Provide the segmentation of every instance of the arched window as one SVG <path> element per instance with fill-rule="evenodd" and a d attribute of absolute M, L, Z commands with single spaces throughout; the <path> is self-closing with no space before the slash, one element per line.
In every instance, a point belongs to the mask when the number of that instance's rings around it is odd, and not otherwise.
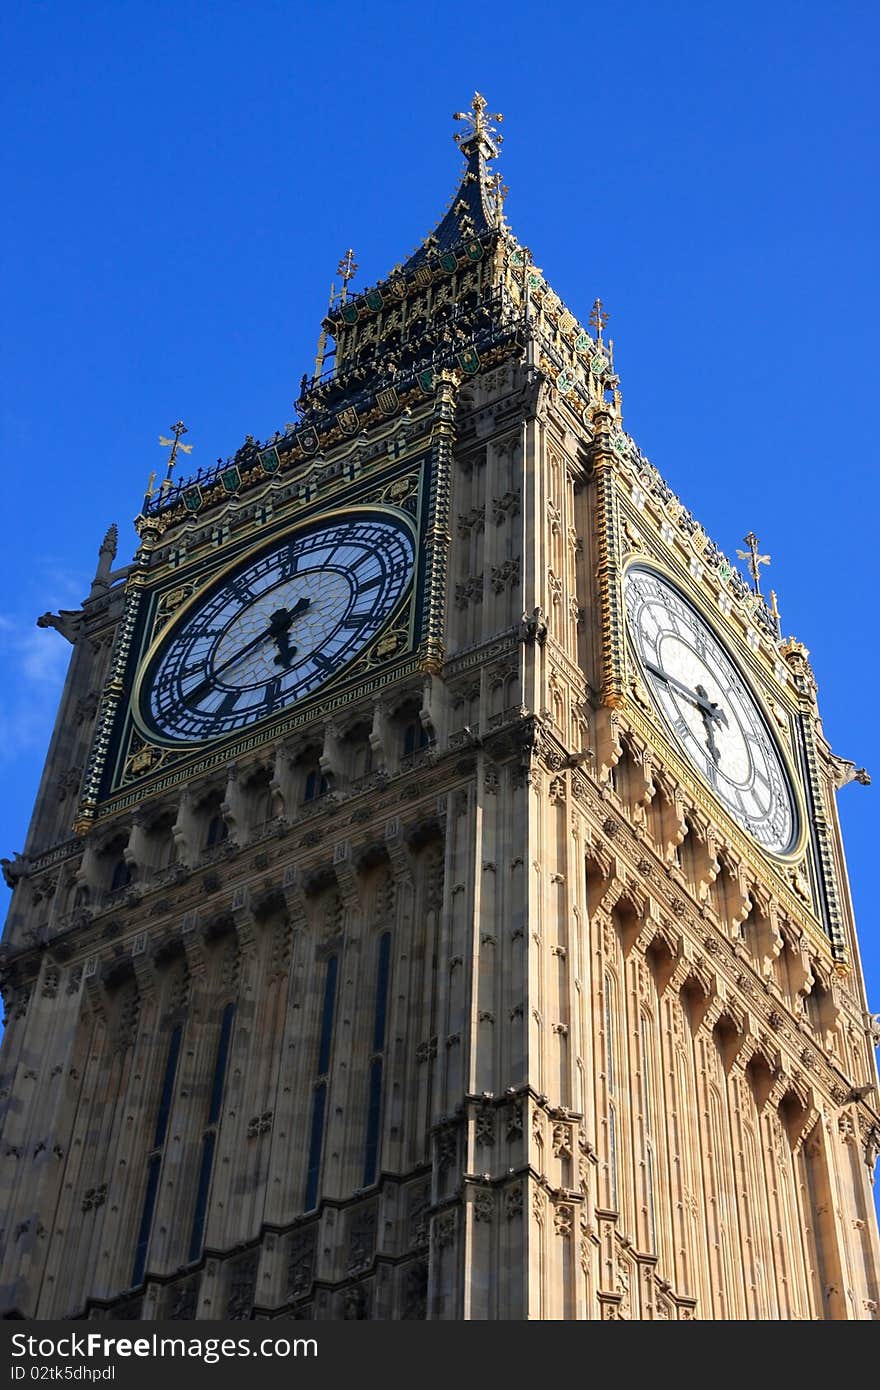
<path fill-rule="evenodd" d="M 110 891 L 115 892 L 124 888 L 131 883 L 131 870 L 130 866 L 123 857 L 119 857 L 116 861 L 113 867 L 110 884 Z"/>
<path fill-rule="evenodd" d="M 212 816 L 207 828 L 206 847 L 211 848 L 224 842 L 228 839 L 229 831 L 228 826 L 222 815 L 219 812 Z"/>
<path fill-rule="evenodd" d="M 405 756 L 410 755 L 430 744 L 431 739 L 419 720 L 415 719 L 408 722 L 404 728 L 403 752 Z"/>
<path fill-rule="evenodd" d="M 325 794 L 329 788 L 328 780 L 319 769 L 312 769 L 306 776 L 303 802 L 310 802 Z"/>

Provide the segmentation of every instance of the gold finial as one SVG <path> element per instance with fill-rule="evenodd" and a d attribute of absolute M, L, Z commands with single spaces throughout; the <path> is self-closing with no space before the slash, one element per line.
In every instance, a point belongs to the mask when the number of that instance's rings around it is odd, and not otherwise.
<path fill-rule="evenodd" d="M 342 279 L 342 288 L 340 294 L 340 303 L 345 303 L 348 293 L 348 284 L 355 277 L 358 267 L 354 259 L 353 249 L 349 248 L 339 263 L 337 270 Z M 331 307 L 333 292 L 331 289 Z"/>
<path fill-rule="evenodd" d="M 184 423 L 180 420 L 171 428 L 173 435 L 173 439 L 160 435 L 159 442 L 162 447 L 170 448 L 171 452 L 168 459 L 166 477 L 161 486 L 160 492 L 166 492 L 171 487 L 171 474 L 177 459 L 178 451 L 187 454 L 191 454 L 193 446 L 181 443 L 181 437 L 188 432 Z"/>
<path fill-rule="evenodd" d="M 486 113 L 487 102 L 479 92 L 475 92 L 469 111 L 452 113 L 455 121 L 466 121 L 470 128 L 464 133 L 456 132 L 453 137 L 456 142 L 462 148 L 473 140 L 486 141 L 491 145 L 500 145 L 502 137 L 498 136 L 494 130 L 492 122 L 503 123 L 503 113 Z"/>
<path fill-rule="evenodd" d="M 759 555 L 758 550 L 758 539 L 752 530 L 743 538 L 745 543 L 750 548 L 746 551 L 737 550 L 737 554 L 740 559 L 747 561 L 754 585 L 754 591 L 757 595 L 761 595 L 760 584 L 760 566 L 769 564 L 771 559 L 770 555 Z"/>
<path fill-rule="evenodd" d="M 598 343 L 602 345 L 602 333 L 609 320 L 609 315 L 603 308 L 601 299 L 597 297 L 592 307 L 589 319 L 589 325 L 595 329 L 597 336 Z"/>
<path fill-rule="evenodd" d="M 778 606 L 777 593 L 771 589 L 770 594 L 771 603 L 770 605 L 772 614 L 776 623 L 778 628 L 781 627 L 780 616 Z"/>

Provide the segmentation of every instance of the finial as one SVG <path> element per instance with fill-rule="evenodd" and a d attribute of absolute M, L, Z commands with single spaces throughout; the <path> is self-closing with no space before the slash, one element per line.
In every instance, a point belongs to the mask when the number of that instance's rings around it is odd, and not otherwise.
<path fill-rule="evenodd" d="M 335 284 L 331 284 L 328 306 L 328 313 L 332 312 L 338 299 L 340 305 L 346 302 L 348 295 L 348 286 L 358 270 L 354 257 L 353 249 L 349 248 L 337 266 L 337 274 L 341 276 L 342 286 L 337 296 Z M 317 385 L 322 378 L 326 356 L 327 329 L 322 325 L 319 335 L 315 363 L 315 367 L 312 384 Z M 308 379 L 305 375 L 301 384 L 301 395 L 308 389 Z"/>
<path fill-rule="evenodd" d="M 777 595 L 775 591 L 771 590 L 770 593 L 770 604 L 771 612 L 775 621 L 777 628 L 781 630 L 780 614 L 779 613 Z"/>
<path fill-rule="evenodd" d="M 609 315 L 603 308 L 601 299 L 597 297 L 592 307 L 589 319 L 589 325 L 595 329 L 598 343 L 602 345 L 602 333 L 609 320 Z"/>
<path fill-rule="evenodd" d="M 485 188 L 492 198 L 494 203 L 494 213 L 496 225 L 501 226 L 503 221 L 504 203 L 510 188 L 503 181 L 500 171 L 496 170 L 486 181 Z"/>
<path fill-rule="evenodd" d="M 761 595 L 760 584 L 760 566 L 769 564 L 771 557 L 767 555 L 759 555 L 758 550 L 758 539 L 752 530 L 743 539 L 749 551 L 736 550 L 739 558 L 747 561 L 754 585 L 754 591 L 757 595 Z"/>
<path fill-rule="evenodd" d="M 340 303 L 345 303 L 348 293 L 348 284 L 355 277 L 358 267 L 354 259 L 353 249 L 349 248 L 338 264 L 337 272 L 342 278 L 342 289 L 340 293 Z M 331 289 L 331 306 L 333 291 Z"/>
<path fill-rule="evenodd" d="M 162 447 L 170 448 L 171 452 L 168 459 L 166 476 L 160 488 L 161 493 L 167 492 L 171 485 L 171 474 L 177 459 L 178 451 L 187 454 L 191 454 L 193 446 L 181 443 L 181 437 L 188 432 L 184 423 L 179 419 L 174 426 L 170 427 L 173 435 L 173 439 L 160 435 L 159 442 Z M 152 487 L 152 478 L 149 486 Z"/>
<path fill-rule="evenodd" d="M 485 146 L 484 152 L 491 158 L 495 156 L 503 138 L 496 132 L 492 122 L 503 123 L 503 113 L 486 113 L 487 102 L 479 92 L 475 92 L 469 112 L 453 112 L 453 119 L 457 121 L 466 121 L 470 128 L 463 133 L 457 132 L 452 136 L 463 152 L 467 153 L 467 147 L 474 141 L 478 147 Z"/>
<path fill-rule="evenodd" d="M 99 550 L 99 555 L 109 553 L 111 560 L 116 556 L 118 545 L 118 527 L 115 522 L 110 524 L 105 534 Z"/>

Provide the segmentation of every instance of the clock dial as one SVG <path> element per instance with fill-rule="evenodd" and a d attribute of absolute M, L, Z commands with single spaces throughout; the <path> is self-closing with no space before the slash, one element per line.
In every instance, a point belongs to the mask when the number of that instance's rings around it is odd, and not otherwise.
<path fill-rule="evenodd" d="M 311 694 L 335 676 L 373 641 L 392 616 L 413 579 L 415 544 L 409 525 L 384 512 L 364 510 L 326 519 L 294 533 L 240 562 L 205 590 L 162 637 L 148 659 L 137 700 L 138 717 L 150 735 L 166 742 L 195 743 L 237 732 Z"/>
<path fill-rule="evenodd" d="M 624 589 L 628 627 L 643 680 L 678 745 L 737 822 L 770 852 L 781 855 L 790 851 L 797 839 L 798 823 L 794 794 L 779 750 L 753 695 L 715 633 L 674 585 L 649 568 L 633 565 L 625 576 Z"/>

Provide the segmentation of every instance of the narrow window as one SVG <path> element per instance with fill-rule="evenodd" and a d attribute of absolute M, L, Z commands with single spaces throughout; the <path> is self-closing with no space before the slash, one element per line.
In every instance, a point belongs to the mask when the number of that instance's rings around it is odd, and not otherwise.
<path fill-rule="evenodd" d="M 305 1200 L 304 1208 L 307 1212 L 316 1206 L 318 1198 L 325 1120 L 328 1078 L 330 1063 L 338 970 L 338 956 L 332 956 L 327 963 L 319 1040 L 318 1065 L 314 1091 L 308 1155 Z"/>
<path fill-rule="evenodd" d="M 605 1062 L 608 1114 L 607 1119 L 608 1141 L 608 1167 L 610 1200 L 612 1208 L 616 1210 L 618 1205 L 617 1140 L 616 1085 L 614 1043 L 614 1032 L 616 1024 L 616 1004 L 614 980 L 607 971 L 604 977 L 605 999 L 604 1017 L 605 1033 Z"/>
<path fill-rule="evenodd" d="M 140 1283 L 144 1274 L 157 1195 L 162 1156 L 173 1097 L 173 1089 L 182 1035 L 182 1025 L 178 1024 L 171 1035 L 158 1111 L 153 1145 L 147 1161 L 147 1182 L 131 1283 L 135 1285 Z"/>
<path fill-rule="evenodd" d="M 120 858 L 115 864 L 112 873 L 110 887 L 110 892 L 115 892 L 129 885 L 131 881 L 131 870 L 129 865 L 124 858 Z"/>
<path fill-rule="evenodd" d="M 219 813 L 213 816 L 209 823 L 207 832 L 206 847 L 211 848 L 228 840 L 228 825 Z"/>
<path fill-rule="evenodd" d="M 428 746 L 430 739 L 427 732 L 419 721 L 415 720 L 407 724 L 404 731 L 404 755 L 408 756 Z"/>
<path fill-rule="evenodd" d="M 376 1180 L 379 1143 L 384 1056 L 386 1032 L 391 940 L 391 934 L 387 932 L 380 937 L 378 951 L 371 1062 L 369 1072 L 366 1135 L 363 1185 L 368 1186 Z"/>
<path fill-rule="evenodd" d="M 326 793 L 329 785 L 325 776 L 318 770 L 311 770 L 307 776 L 305 784 L 305 789 L 303 798 L 304 802 L 309 802 L 318 798 Z"/>
<path fill-rule="evenodd" d="M 224 1008 L 215 1062 L 206 1130 L 203 1135 L 200 1166 L 193 1222 L 188 1257 L 189 1261 L 195 1261 L 200 1257 L 204 1232 L 217 1132 L 220 1116 L 235 1005 L 230 1003 Z"/>

